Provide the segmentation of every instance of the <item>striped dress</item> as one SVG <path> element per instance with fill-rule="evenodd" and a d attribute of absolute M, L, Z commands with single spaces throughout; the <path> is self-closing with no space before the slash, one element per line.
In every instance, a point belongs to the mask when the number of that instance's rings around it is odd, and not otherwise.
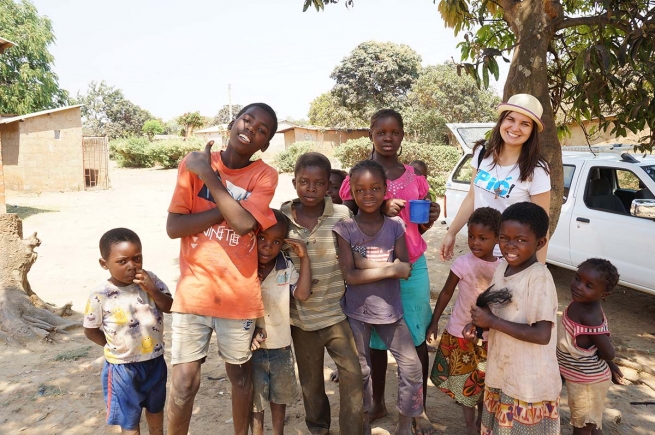
<path fill-rule="evenodd" d="M 606 317 L 603 312 L 603 321 L 601 325 L 593 326 L 582 325 L 571 320 L 568 316 L 568 307 L 562 315 L 560 328 L 558 330 L 557 357 L 560 369 L 560 374 L 568 381 L 579 383 L 595 383 L 611 379 L 611 371 L 607 362 L 599 357 L 595 345 L 587 349 L 576 346 L 576 340 L 577 336 L 582 335 L 598 335 L 605 334 L 610 335 Z"/>

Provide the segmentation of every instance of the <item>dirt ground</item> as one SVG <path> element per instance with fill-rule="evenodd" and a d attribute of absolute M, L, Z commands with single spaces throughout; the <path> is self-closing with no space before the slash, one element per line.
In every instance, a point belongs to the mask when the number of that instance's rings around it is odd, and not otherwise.
<path fill-rule="evenodd" d="M 37 250 L 39 257 L 28 276 L 31 286 L 43 300 L 59 305 L 72 301 L 76 319 L 81 320 L 88 293 L 107 275 L 98 265 L 98 241 L 103 232 L 113 227 L 124 226 L 135 230 L 142 239 L 146 269 L 152 270 L 174 290 L 178 274 L 178 243 L 165 235 L 166 212 L 176 175 L 176 170 L 111 168 L 112 188 L 108 190 L 34 195 L 7 192 L 8 212 L 18 213 L 23 219 L 24 237 L 36 231 L 43 244 Z M 0 434 L 65 434 L 70 435 L 119 433 L 118 428 L 105 426 L 103 396 L 100 380 L 102 349 L 85 339 L 81 328 L 68 335 L 56 335 L 54 343 L 35 343 L 25 348 L 0 346 Z M 604 417 L 605 434 L 655 434 L 655 378 L 652 374 L 655 366 L 655 297 L 619 287 L 610 297 L 605 306 L 614 343 L 619 346 L 619 354 L 635 369 L 623 368 L 630 385 L 611 387 Z M 216 353 L 216 346 L 213 342 L 208 361 L 203 367 L 201 388 L 196 398 L 190 434 L 232 434 L 230 390 L 223 363 Z M 464 435 L 462 413 L 454 402 L 430 384 L 427 412 L 439 434 Z M 426 235 L 429 246 L 428 256 L 433 297 L 437 295 L 448 273 L 449 265 L 438 260 L 436 252 L 445 230 L 444 225 L 436 225 Z M 392 433 L 397 416 L 394 406 L 397 384 L 394 364 L 390 364 L 387 376 L 387 404 L 391 412 L 386 418 L 373 422 L 374 434 Z M 288 410 L 287 434 L 307 434 L 301 399 Z M 550 267 L 557 284 L 561 311 L 570 301 L 568 286 L 572 273 L 566 270 Z M 331 401 L 334 433 L 338 433 L 338 385 L 327 380 L 334 365 L 326 355 L 326 389 Z M 294 195 L 289 175 L 281 175 L 278 189 L 272 207 Z M 565 389 L 561 404 L 562 434 L 571 434 Z M 460 239 L 455 252 L 466 253 L 465 241 Z M 167 316 L 166 341 L 170 344 L 170 316 Z M 441 327 L 448 319 L 444 316 Z"/>

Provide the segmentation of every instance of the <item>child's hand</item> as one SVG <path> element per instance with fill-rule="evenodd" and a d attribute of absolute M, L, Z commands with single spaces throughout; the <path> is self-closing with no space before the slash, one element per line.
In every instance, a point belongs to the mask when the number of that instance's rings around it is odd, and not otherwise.
<path fill-rule="evenodd" d="M 206 144 L 204 151 L 198 151 L 192 152 L 187 156 L 186 161 L 186 169 L 190 172 L 197 175 L 202 178 L 202 174 L 207 174 L 208 172 L 213 173 L 211 166 L 211 149 L 215 141 L 211 140 Z"/>
<path fill-rule="evenodd" d="M 408 279 L 411 275 L 411 264 L 408 262 L 403 262 L 398 259 L 395 259 L 392 267 L 394 267 L 396 274 L 396 278 L 401 279 Z"/>
<path fill-rule="evenodd" d="M 610 368 L 612 375 L 612 382 L 615 384 L 622 385 L 626 385 L 626 382 L 621 371 L 616 364 L 612 361 L 607 361 L 608 364 Z"/>
<path fill-rule="evenodd" d="M 150 276 L 146 271 L 142 269 L 137 269 L 133 283 L 138 284 L 146 293 L 150 294 L 158 290 L 155 285 Z"/>
<path fill-rule="evenodd" d="M 382 207 L 382 213 L 389 217 L 394 217 L 399 215 L 401 211 L 406 205 L 406 201 L 401 199 L 394 198 L 384 201 Z"/>
<path fill-rule="evenodd" d="M 440 206 L 439 204 L 435 202 L 431 202 L 430 206 L 429 219 L 429 224 L 432 223 L 438 219 L 440 215 Z"/>
<path fill-rule="evenodd" d="M 488 307 L 479 307 L 473 306 L 471 312 L 472 323 L 476 326 L 486 329 L 490 328 L 495 316 Z"/>
<path fill-rule="evenodd" d="M 433 323 L 431 322 L 426 331 L 426 341 L 430 342 L 435 341 L 436 341 L 438 334 L 438 323 Z"/>
<path fill-rule="evenodd" d="M 255 330 L 251 345 L 251 351 L 254 351 L 260 348 L 262 343 L 266 340 L 267 335 L 265 329 L 263 328 L 257 328 L 256 326 Z"/>
<path fill-rule="evenodd" d="M 305 243 L 302 241 L 298 239 L 290 238 L 286 238 L 285 243 L 289 244 L 291 248 L 298 257 L 302 259 L 303 258 L 307 256 L 307 252 Z"/>
<path fill-rule="evenodd" d="M 469 323 L 463 328 L 462 332 L 463 338 L 472 343 L 478 342 L 477 341 L 478 337 L 477 336 L 477 331 L 475 326 L 473 323 Z"/>

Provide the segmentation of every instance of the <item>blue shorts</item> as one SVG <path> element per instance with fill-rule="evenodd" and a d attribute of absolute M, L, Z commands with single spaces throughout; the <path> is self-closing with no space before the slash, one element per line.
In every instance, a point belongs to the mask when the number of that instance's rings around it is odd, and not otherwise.
<path fill-rule="evenodd" d="M 167 367 L 163 355 L 154 359 L 141 362 L 121 364 L 113 364 L 105 361 L 102 372 L 102 378 L 105 401 L 107 409 L 107 425 L 117 425 L 124 429 L 133 430 L 138 428 L 143 407 L 152 414 L 163 412 L 166 396 Z"/>
<path fill-rule="evenodd" d="M 253 399 L 253 408 L 255 412 L 260 412 L 264 410 L 265 405 L 269 402 L 286 405 L 290 405 L 295 402 L 297 393 L 297 383 L 295 373 L 295 368 L 293 355 L 290 345 L 284 348 L 274 349 L 259 349 L 253 352 L 252 357 L 252 379 L 254 392 Z"/>

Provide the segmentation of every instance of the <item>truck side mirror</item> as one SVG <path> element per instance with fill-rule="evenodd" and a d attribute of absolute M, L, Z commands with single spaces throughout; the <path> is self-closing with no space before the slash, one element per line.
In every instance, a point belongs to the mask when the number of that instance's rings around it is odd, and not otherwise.
<path fill-rule="evenodd" d="M 642 218 L 651 219 L 655 219 L 655 199 L 633 199 L 630 210 L 631 215 Z"/>

